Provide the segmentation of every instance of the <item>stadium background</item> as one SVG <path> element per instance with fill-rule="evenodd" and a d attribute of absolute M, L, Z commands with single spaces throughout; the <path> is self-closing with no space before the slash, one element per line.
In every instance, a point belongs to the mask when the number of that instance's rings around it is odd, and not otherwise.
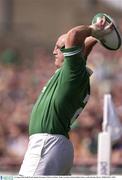
<path fill-rule="evenodd" d="M 42 87 L 55 70 L 52 53 L 53 48 L 59 35 L 65 32 L 74 26 L 81 24 L 90 24 L 93 16 L 99 12 L 104 12 L 112 16 L 118 23 L 122 33 L 122 0 L 116 1 L 120 3 L 112 6 L 112 0 L 109 0 L 110 4 L 103 0 L 64 0 L 60 1 L 54 0 L 0 0 L 0 170 L 1 174 L 17 174 L 28 144 L 28 128 L 29 116 L 33 105 Z M 75 151 L 74 165 L 72 169 L 72 174 L 96 174 L 97 158 L 97 136 L 101 128 L 102 119 L 103 97 L 104 93 L 111 92 L 121 123 L 122 121 L 122 49 L 115 52 L 109 51 L 98 45 L 97 45 L 91 54 L 88 61 L 88 65 L 94 70 L 94 74 L 91 79 L 91 97 L 89 102 L 85 109 L 78 119 L 78 123 L 74 125 L 70 133 L 70 137 L 73 143 Z M 122 139 L 112 145 L 112 163 L 111 174 L 122 174 Z"/>

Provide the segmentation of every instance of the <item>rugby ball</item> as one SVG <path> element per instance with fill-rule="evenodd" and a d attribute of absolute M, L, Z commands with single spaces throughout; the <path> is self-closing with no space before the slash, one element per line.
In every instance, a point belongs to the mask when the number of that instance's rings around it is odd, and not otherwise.
<path fill-rule="evenodd" d="M 120 33 L 117 26 L 116 25 L 114 20 L 108 15 L 104 13 L 99 13 L 95 15 L 92 20 L 92 24 L 95 24 L 98 20 L 104 16 L 105 16 L 106 21 L 106 25 L 110 24 L 112 21 L 113 25 L 113 29 L 112 32 L 111 32 L 105 36 L 104 37 L 103 39 L 99 40 L 102 45 L 106 48 L 110 50 L 118 50 L 120 47 L 122 42 Z"/>

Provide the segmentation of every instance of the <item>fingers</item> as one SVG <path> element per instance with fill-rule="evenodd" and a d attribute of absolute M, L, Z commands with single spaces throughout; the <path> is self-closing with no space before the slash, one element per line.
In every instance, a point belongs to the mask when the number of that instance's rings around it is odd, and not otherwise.
<path fill-rule="evenodd" d="M 96 27 L 102 30 L 102 28 L 103 30 L 106 24 L 106 19 L 104 15 L 103 17 L 99 18 L 98 19 L 95 25 L 96 25 Z"/>
<path fill-rule="evenodd" d="M 105 30 L 108 29 L 112 30 L 113 28 L 113 22 L 112 22 L 106 26 L 105 29 Z"/>
<path fill-rule="evenodd" d="M 113 27 L 113 22 L 109 23 L 108 22 L 105 16 L 101 17 L 103 18 L 98 19 L 97 23 L 93 24 L 90 26 L 92 29 L 92 36 L 96 38 L 96 39 L 100 39 L 104 37 L 106 35 L 107 35 L 112 32 L 114 25 Z"/>
<path fill-rule="evenodd" d="M 106 19 L 104 15 L 101 19 L 101 26 L 104 28 L 106 24 Z"/>
<path fill-rule="evenodd" d="M 111 31 L 112 33 L 113 27 L 113 22 L 112 22 L 109 24 L 104 28 L 106 32 L 110 33 Z"/>

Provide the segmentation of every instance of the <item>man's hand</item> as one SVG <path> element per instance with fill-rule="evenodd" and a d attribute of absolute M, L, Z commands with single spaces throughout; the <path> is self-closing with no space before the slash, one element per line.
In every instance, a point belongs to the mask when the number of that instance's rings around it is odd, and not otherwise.
<path fill-rule="evenodd" d="M 103 18 L 98 19 L 98 21 L 96 23 L 89 26 L 92 30 L 92 36 L 96 38 L 97 39 L 101 40 L 103 37 L 111 32 L 112 32 L 113 27 L 112 29 L 113 25 L 112 27 L 113 23 L 111 23 L 107 25 L 106 24 L 106 19 L 104 15 Z"/>

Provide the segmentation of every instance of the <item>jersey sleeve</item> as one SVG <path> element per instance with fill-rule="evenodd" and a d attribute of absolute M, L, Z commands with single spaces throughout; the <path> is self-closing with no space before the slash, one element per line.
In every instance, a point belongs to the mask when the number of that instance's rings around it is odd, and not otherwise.
<path fill-rule="evenodd" d="M 82 53 L 82 51 L 80 47 L 75 47 L 73 48 L 67 49 L 63 49 L 62 51 L 64 55 L 64 63 L 62 69 L 61 67 L 60 75 L 58 80 L 57 87 L 55 93 L 54 108 L 59 120 L 63 125 L 64 126 L 68 128 L 73 121 L 77 118 L 79 114 L 85 106 L 86 102 L 85 100 L 88 95 L 90 92 L 89 73 L 87 72 L 86 65 L 86 61 L 83 56 Z"/>
<path fill-rule="evenodd" d="M 81 47 L 72 47 L 74 48 L 62 49 L 61 50 L 64 55 L 64 63 L 62 69 L 62 73 L 60 79 L 60 86 L 64 85 L 64 86 L 69 89 L 66 90 L 70 91 L 70 89 L 75 91 L 76 92 L 80 89 L 81 92 L 82 90 L 84 85 L 88 83 L 87 82 L 89 79 L 89 74 L 86 68 L 86 60 L 84 58 Z"/>
<path fill-rule="evenodd" d="M 89 92 L 90 91 L 89 78 L 89 74 L 86 68 L 86 61 L 83 56 L 82 53 L 81 47 L 72 47 L 74 48 L 64 49 L 60 50 L 63 52 L 64 56 L 64 63 L 62 68 L 61 69 L 60 76 L 58 82 L 56 94 L 56 102 L 57 106 L 63 107 L 65 103 L 66 104 L 68 104 L 65 106 L 70 106 L 72 104 L 78 106 L 74 109 L 77 109 L 81 107 L 83 103 L 82 103 Z"/>

